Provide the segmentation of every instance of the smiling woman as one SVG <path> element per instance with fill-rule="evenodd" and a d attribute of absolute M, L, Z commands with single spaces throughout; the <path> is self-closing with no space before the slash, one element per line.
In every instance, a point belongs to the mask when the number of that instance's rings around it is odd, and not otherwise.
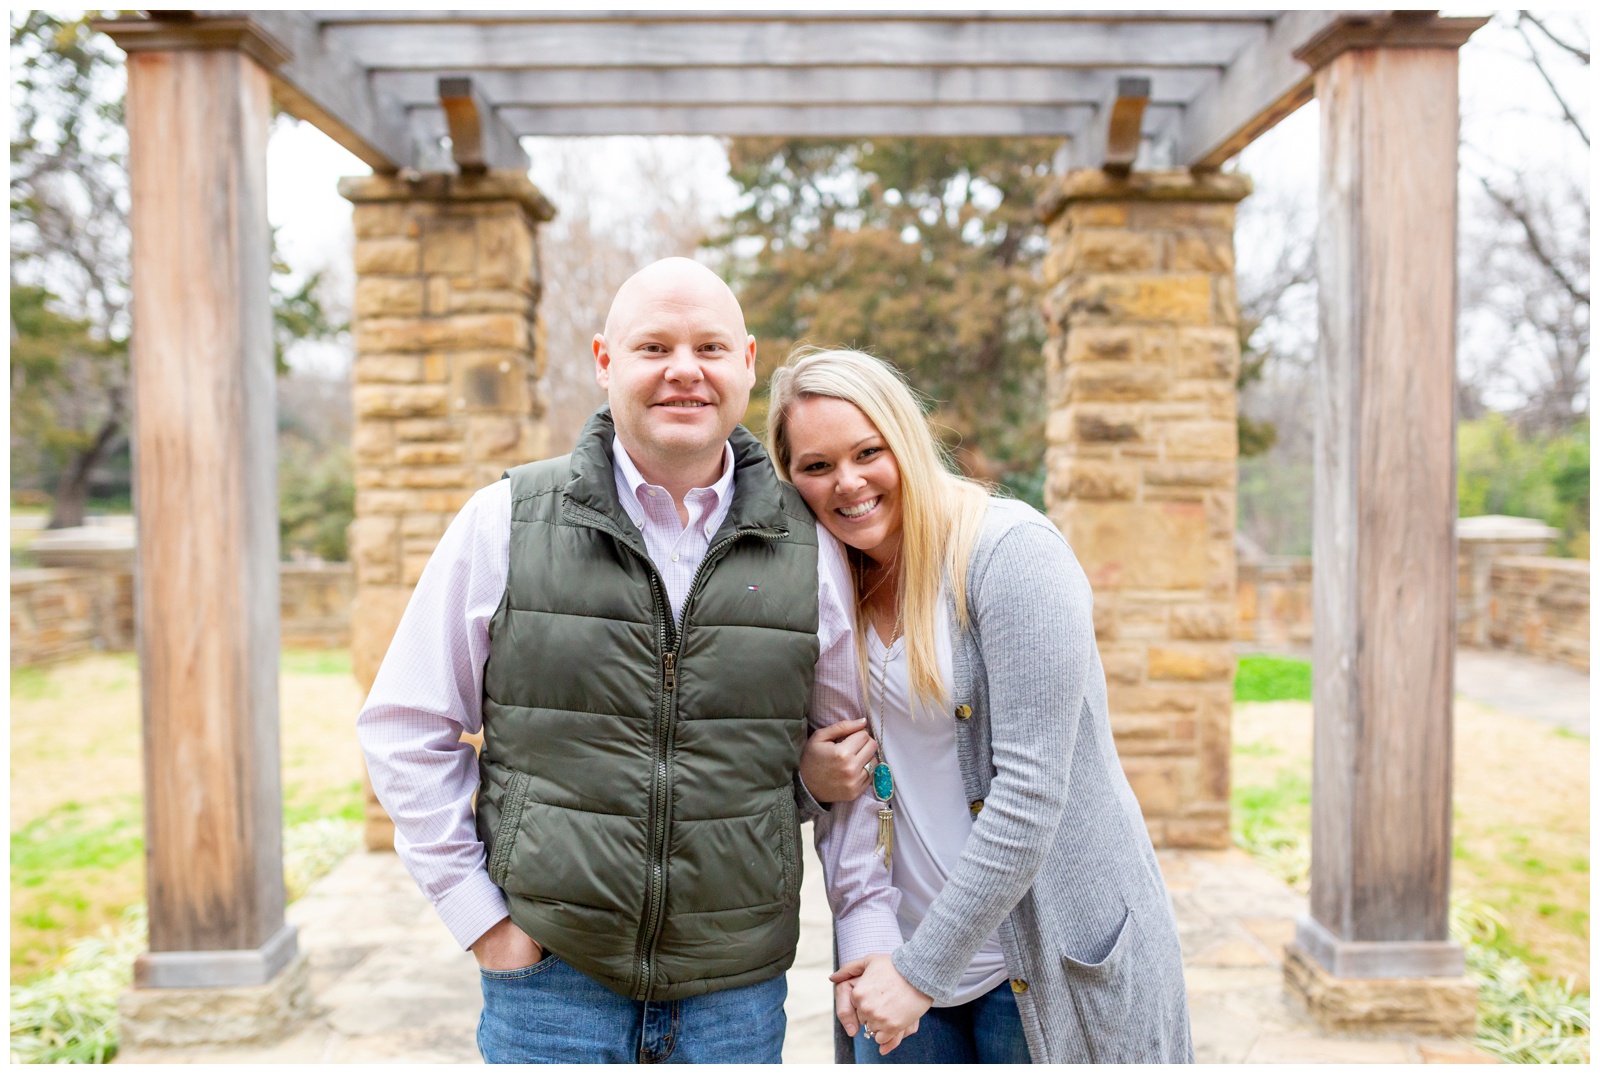
<path fill-rule="evenodd" d="M 1172 1062 L 1193 1060 L 1176 925 L 1148 834 L 1112 743 L 1104 677 L 1094 640 L 1088 580 L 1059 532 L 1041 514 L 950 471 L 910 389 L 886 363 L 853 351 L 801 351 L 772 377 L 769 454 L 825 528 L 846 547 L 855 572 L 858 652 L 874 741 L 873 795 L 837 805 L 818 821 L 818 846 L 836 919 L 836 1015 L 852 1042 L 838 1040 L 838 1058 L 865 1062 Z"/>

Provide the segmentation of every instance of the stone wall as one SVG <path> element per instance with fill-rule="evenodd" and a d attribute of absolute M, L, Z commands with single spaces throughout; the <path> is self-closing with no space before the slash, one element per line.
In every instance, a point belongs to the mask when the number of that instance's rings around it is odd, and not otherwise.
<path fill-rule="evenodd" d="M 85 566 L 18 570 L 11 572 L 11 667 L 47 663 L 98 650 L 133 650 L 136 643 L 132 573 L 129 569 Z M 353 575 L 349 564 L 284 564 L 280 568 L 281 645 L 294 648 L 337 648 L 349 644 Z"/>
<path fill-rule="evenodd" d="M 10 576 L 10 667 L 48 663 L 95 650 L 132 648 L 134 644 L 132 574 L 87 568 L 44 568 L 13 570 Z"/>
<path fill-rule="evenodd" d="M 351 606 L 354 593 L 354 573 L 349 563 L 283 563 L 280 568 L 280 645 L 285 648 L 341 648 L 350 645 Z"/>
<path fill-rule="evenodd" d="M 1589 671 L 1590 561 L 1538 556 L 1503 556 L 1482 562 L 1463 547 L 1458 570 L 1458 645 L 1465 647 L 1506 649 L 1569 665 L 1585 672 Z M 1271 557 L 1256 563 L 1241 563 L 1238 570 L 1238 640 L 1269 649 L 1309 649 L 1312 563 L 1310 557 Z"/>
<path fill-rule="evenodd" d="M 1590 596 L 1590 562 L 1583 560 L 1517 556 L 1496 559 L 1491 567 L 1488 624 L 1489 641 L 1494 648 L 1507 649 L 1567 664 L 1589 672 Z"/>
<path fill-rule="evenodd" d="M 1311 561 L 1309 557 L 1266 557 L 1254 562 L 1240 561 L 1237 568 L 1237 639 L 1254 643 L 1265 649 L 1309 649 L 1312 635 Z"/>
<path fill-rule="evenodd" d="M 1112 725 L 1123 764 L 1157 846 L 1219 847 L 1228 845 L 1229 767 L 1235 620 L 1236 380 L 1239 358 L 1233 246 L 1234 206 L 1251 188 L 1239 175 L 1196 176 L 1187 171 L 1139 173 L 1120 181 L 1098 170 L 1068 173 L 1040 205 L 1051 247 L 1045 263 L 1048 397 L 1047 499 L 1051 516 L 1072 545 L 1094 589 L 1096 632 L 1108 682 Z"/>

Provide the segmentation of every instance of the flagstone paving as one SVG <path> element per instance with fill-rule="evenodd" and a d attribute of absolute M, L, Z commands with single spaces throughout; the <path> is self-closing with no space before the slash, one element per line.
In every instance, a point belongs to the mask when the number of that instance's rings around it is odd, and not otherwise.
<path fill-rule="evenodd" d="M 357 1062 L 478 1063 L 473 1035 L 482 1002 L 473 958 L 460 950 L 392 853 L 353 854 L 288 909 L 311 963 L 316 1013 L 299 1031 L 277 1044 L 253 1047 L 128 1050 L 117 1062 Z M 1185 958 L 1197 1060 L 1201 1062 L 1314 1062 L 1359 1063 L 1493 1062 L 1466 1042 L 1410 1038 L 1370 1039 L 1327 1035 L 1291 1007 L 1282 991 L 1281 950 L 1306 902 L 1240 850 L 1162 852 L 1159 856 L 1174 901 Z M 819 864 L 809 850 L 802 899 L 802 936 L 795 966 L 788 974 L 786 1063 L 832 1062 L 831 935 Z"/>

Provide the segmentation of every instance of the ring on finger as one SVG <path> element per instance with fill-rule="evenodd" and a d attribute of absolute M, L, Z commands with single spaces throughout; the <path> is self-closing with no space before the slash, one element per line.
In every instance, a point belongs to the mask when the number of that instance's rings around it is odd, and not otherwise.
<path fill-rule="evenodd" d="M 876 1039 L 874 1032 L 870 1027 L 863 1026 L 863 1032 L 866 1039 L 870 1041 Z"/>

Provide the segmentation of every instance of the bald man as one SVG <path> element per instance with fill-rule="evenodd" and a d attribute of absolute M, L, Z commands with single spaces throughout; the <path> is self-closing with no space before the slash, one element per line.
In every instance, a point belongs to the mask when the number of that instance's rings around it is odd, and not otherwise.
<path fill-rule="evenodd" d="M 486 1062 L 781 1062 L 786 978 L 798 938 L 799 821 L 861 790 L 870 745 L 860 719 L 848 571 L 841 551 L 774 471 L 756 439 L 740 426 L 754 381 L 755 345 L 733 293 L 713 272 L 685 258 L 650 264 L 622 286 L 592 347 L 597 380 L 610 401 L 590 418 L 569 456 L 521 465 L 471 499 L 448 528 L 423 572 L 357 723 L 374 790 L 396 825 L 396 851 L 459 943 L 478 958 L 484 1002 L 477 1043 Z M 482 730 L 481 757 L 460 738 Z M 830 727 L 807 740 L 807 720 Z"/>

